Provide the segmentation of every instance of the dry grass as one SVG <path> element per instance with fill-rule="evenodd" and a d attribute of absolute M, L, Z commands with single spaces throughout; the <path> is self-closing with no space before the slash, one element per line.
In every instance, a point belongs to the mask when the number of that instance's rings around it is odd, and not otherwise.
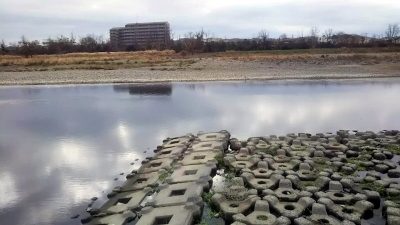
<path fill-rule="evenodd" d="M 367 48 L 351 49 L 344 48 L 340 49 L 313 49 L 291 50 L 255 51 L 239 52 L 231 51 L 219 53 L 205 53 L 193 55 L 183 56 L 171 50 L 159 51 L 123 52 L 97 53 L 76 53 L 53 55 L 38 55 L 28 58 L 20 56 L 8 55 L 0 55 L 0 71 L 33 71 L 82 69 L 93 70 L 111 70 L 129 68 L 148 68 L 152 70 L 179 70 L 188 68 L 200 58 L 211 58 L 221 60 L 234 60 L 246 62 L 251 61 L 265 62 L 284 63 L 331 64 L 347 64 L 356 63 L 364 65 L 368 65 L 386 62 L 392 62 L 396 63 L 400 62 L 400 49 L 390 48 Z"/>
<path fill-rule="evenodd" d="M 21 56 L 7 55 L 0 56 L 0 71 L 20 71 L 43 70 L 79 69 L 109 69 L 130 68 L 164 66 L 187 65 L 186 60 L 181 58 L 180 55 L 175 53 L 174 51 L 169 50 L 167 51 L 153 51 L 131 52 L 90 53 L 76 53 L 53 55 L 34 55 L 36 56 L 26 58 Z M 179 63 L 184 60 L 184 63 Z"/>

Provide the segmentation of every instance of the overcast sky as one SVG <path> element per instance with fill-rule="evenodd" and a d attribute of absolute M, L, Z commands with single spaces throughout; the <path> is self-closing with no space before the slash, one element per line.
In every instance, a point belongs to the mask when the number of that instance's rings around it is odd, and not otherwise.
<path fill-rule="evenodd" d="M 73 34 L 78 37 L 88 34 L 104 35 L 105 39 L 109 37 L 109 28 L 132 22 L 169 21 L 175 38 L 188 32 L 203 29 L 214 36 L 231 38 L 232 37 L 250 38 L 256 36 L 259 30 L 266 29 L 273 38 L 284 32 L 288 35 L 308 34 L 311 26 L 317 26 L 321 32 L 328 28 L 332 28 L 336 31 L 363 34 L 382 34 L 389 23 L 400 23 L 400 0 L 394 0 L 205 0 L 201 1 L 187 0 L 12 0 L 0 0 L 0 38 L 7 42 L 18 41 L 23 34 L 30 40 L 35 39 L 42 40 L 48 37 Z"/>

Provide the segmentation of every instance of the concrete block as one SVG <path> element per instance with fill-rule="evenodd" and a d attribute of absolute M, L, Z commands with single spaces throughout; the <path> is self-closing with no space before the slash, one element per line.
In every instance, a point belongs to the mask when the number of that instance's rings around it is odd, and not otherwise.
<path fill-rule="evenodd" d="M 216 164 L 214 163 L 206 163 L 208 164 L 190 165 L 184 166 L 180 164 L 178 164 L 174 167 L 174 171 L 170 177 L 165 181 L 168 183 L 178 183 L 191 182 L 200 180 L 210 182 L 212 179 L 211 174 L 213 174 L 216 170 Z M 205 190 L 208 190 L 209 186 L 208 184 L 208 186 L 204 186 Z"/>
<path fill-rule="evenodd" d="M 203 141 L 223 141 L 228 141 L 230 137 L 230 133 L 224 130 L 217 132 L 211 132 L 207 133 L 199 132 L 197 136 L 196 140 Z"/>
<path fill-rule="evenodd" d="M 192 202 L 202 207 L 203 203 L 202 199 L 203 187 L 209 184 L 206 182 L 200 180 L 195 182 L 182 183 L 172 184 L 164 184 L 159 187 L 160 191 L 153 200 L 148 202 L 147 205 L 156 207 L 160 207 L 177 205 L 181 205 L 187 202 Z"/>
<path fill-rule="evenodd" d="M 189 146 L 188 151 L 197 152 L 205 151 L 216 150 L 220 151 L 221 153 L 228 149 L 228 142 L 226 141 L 221 141 L 217 140 L 215 141 L 208 141 L 204 142 L 194 141 L 190 147 Z"/>
<path fill-rule="evenodd" d="M 87 221 L 87 224 L 90 225 L 124 225 L 130 222 L 136 218 L 136 214 L 130 211 L 125 211 L 124 213 L 107 215 L 108 216 L 96 217 L 91 217 L 88 223 Z M 82 223 L 84 223 L 83 220 Z"/>
<path fill-rule="evenodd" d="M 143 189 L 146 187 L 151 187 L 157 184 L 157 182 L 159 179 L 160 174 L 163 171 L 159 171 L 157 172 L 142 174 L 137 174 L 129 177 L 125 183 L 119 187 L 116 187 L 112 190 L 115 192 L 121 192 L 134 191 L 138 190 Z"/>
<path fill-rule="evenodd" d="M 199 206 L 192 203 L 188 203 L 184 205 L 163 207 L 156 208 L 150 207 L 146 207 L 141 210 L 142 216 L 135 225 L 192 225 L 195 219 L 200 216 L 201 210 Z"/>
<path fill-rule="evenodd" d="M 277 186 L 278 183 L 280 179 L 284 179 L 284 177 L 283 176 L 278 174 L 274 174 L 269 178 L 256 178 L 252 173 L 244 172 L 241 176 L 246 182 L 249 185 L 253 188 L 258 190 L 261 191 L 265 189 L 270 189 L 276 186 Z"/>
<path fill-rule="evenodd" d="M 259 161 L 261 161 L 260 157 L 256 155 L 252 156 L 249 160 L 245 161 L 240 161 L 236 160 L 236 158 L 234 154 L 226 154 L 226 157 L 225 155 L 224 160 L 225 164 L 236 170 L 249 169 L 256 166 Z"/>
<path fill-rule="evenodd" d="M 192 152 L 187 152 L 185 153 L 183 159 L 179 162 L 184 165 L 189 165 L 204 164 L 208 162 L 217 164 L 218 163 L 216 159 L 216 157 L 221 156 L 222 154 L 220 151 L 216 150 L 212 151 Z"/>
<path fill-rule="evenodd" d="M 141 190 L 129 192 L 125 192 L 119 193 L 113 196 L 97 210 L 96 211 L 95 215 L 104 215 L 120 213 L 124 212 L 124 211 L 137 209 L 142 201 L 152 190 L 152 189 L 148 187 Z"/>
<path fill-rule="evenodd" d="M 288 179 L 281 179 L 279 182 L 279 187 L 275 190 L 267 189 L 262 192 L 264 196 L 268 195 L 272 195 L 277 197 L 280 201 L 286 201 L 290 202 L 297 201 L 299 198 L 304 197 L 312 197 L 312 193 L 310 192 L 293 189 L 292 182 Z"/>
<path fill-rule="evenodd" d="M 290 225 L 291 223 L 290 219 L 286 217 L 280 216 L 282 217 L 276 217 L 275 215 L 271 214 L 269 209 L 269 205 L 267 201 L 259 200 L 257 200 L 255 204 L 254 211 L 248 215 L 246 216 L 242 214 L 236 214 L 232 217 L 235 221 L 236 222 L 231 225 L 238 225 L 242 224 L 249 225 Z"/>
<path fill-rule="evenodd" d="M 330 213 L 334 215 L 336 217 L 342 220 L 344 219 L 347 220 L 354 222 L 356 224 L 361 224 L 361 220 L 366 213 L 372 213 L 374 206 L 373 204 L 365 200 L 362 200 L 358 201 L 353 205 L 346 205 L 336 204 L 331 200 L 327 198 L 319 198 L 318 203 L 324 204 Z"/>
<path fill-rule="evenodd" d="M 300 198 L 297 202 L 287 202 L 279 201 L 279 200 L 276 196 L 268 195 L 262 199 L 267 200 L 271 207 L 281 215 L 289 218 L 290 219 L 294 219 L 300 217 L 304 213 L 307 208 L 311 206 L 316 201 L 309 197 L 304 197 Z"/>
<path fill-rule="evenodd" d="M 187 146 L 189 146 L 191 142 L 192 141 L 194 140 L 194 136 L 190 135 L 186 135 L 186 136 L 171 138 L 167 139 L 163 141 L 162 148 L 168 148 L 180 146 L 182 147 Z"/>
<path fill-rule="evenodd" d="M 176 146 L 178 147 L 174 147 L 158 150 L 160 151 L 157 151 L 153 158 L 155 159 L 170 158 L 174 158 L 183 154 L 183 153 L 186 149 L 186 147 L 184 146 Z"/>
<path fill-rule="evenodd" d="M 302 217 L 294 219 L 294 221 L 295 225 L 314 225 L 318 224 L 341 225 L 356 225 L 352 222 L 347 220 L 342 221 L 334 217 L 328 215 L 326 211 L 325 205 L 317 203 L 312 204 L 312 212 L 311 216 L 306 217 Z"/>
<path fill-rule="evenodd" d="M 156 172 L 162 170 L 160 169 L 164 169 L 168 170 L 171 169 L 171 166 L 176 159 L 176 157 L 170 157 L 168 158 L 156 159 L 148 161 L 144 161 L 144 163 L 138 171 L 138 173 L 142 174 L 147 173 Z"/>

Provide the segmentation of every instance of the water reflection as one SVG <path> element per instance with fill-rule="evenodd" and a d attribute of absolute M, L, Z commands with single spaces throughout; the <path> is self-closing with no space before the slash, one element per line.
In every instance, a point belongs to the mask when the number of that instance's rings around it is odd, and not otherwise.
<path fill-rule="evenodd" d="M 172 84 L 168 83 L 164 83 L 158 84 L 160 83 L 156 83 L 154 84 L 124 84 L 114 85 L 113 87 L 114 91 L 119 92 L 123 92 L 127 91 L 130 95 L 165 95 L 170 96 L 172 93 Z"/>
<path fill-rule="evenodd" d="M 0 87 L 0 224 L 49 225 L 79 224 L 79 220 L 70 220 L 70 216 L 84 211 L 92 196 L 104 197 L 112 187 L 123 182 L 122 172 L 128 172 L 140 166 L 140 160 L 151 154 L 152 150 L 165 137 L 200 131 L 227 129 L 236 137 L 245 138 L 253 135 L 284 134 L 290 132 L 322 132 L 340 129 L 378 130 L 385 129 L 400 129 L 400 106 L 397 102 L 400 95 L 400 79 L 368 82 L 360 81 L 322 82 L 318 81 L 298 82 L 257 82 L 197 83 L 135 85 L 115 85 L 39 87 Z"/>

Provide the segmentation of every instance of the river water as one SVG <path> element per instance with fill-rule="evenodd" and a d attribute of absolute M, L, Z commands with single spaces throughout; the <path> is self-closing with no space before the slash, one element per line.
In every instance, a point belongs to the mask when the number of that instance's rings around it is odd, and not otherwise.
<path fill-rule="evenodd" d="M 326 132 L 344 129 L 378 131 L 384 129 L 400 129 L 400 79 L 380 80 L 308 81 L 232 82 L 215 82 L 147 84 L 51 86 L 0 87 L 0 225 L 59 225 L 80 224 L 80 218 L 71 220 L 70 216 L 83 213 L 93 197 L 100 197 L 93 206 L 99 206 L 107 192 L 115 186 L 122 183 L 126 174 L 120 175 L 139 167 L 141 160 L 152 154 L 152 150 L 166 137 L 201 131 L 209 131 L 225 129 L 231 132 L 232 136 L 240 138 L 273 134 L 281 135 L 291 132 Z"/>

